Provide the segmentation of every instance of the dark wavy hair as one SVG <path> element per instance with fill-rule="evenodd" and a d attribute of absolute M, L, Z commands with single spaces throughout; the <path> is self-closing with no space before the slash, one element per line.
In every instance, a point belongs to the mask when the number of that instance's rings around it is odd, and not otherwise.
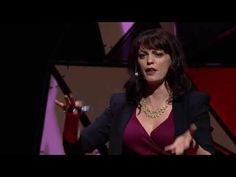
<path fill-rule="evenodd" d="M 124 87 L 126 91 L 126 96 L 128 101 L 137 104 L 144 95 L 145 82 L 140 73 L 140 70 L 138 66 L 138 52 L 140 47 L 143 47 L 147 49 L 162 50 L 166 53 L 170 55 L 172 61 L 168 71 L 164 82 L 168 85 L 172 93 L 170 100 L 171 101 L 178 98 L 186 92 L 191 88 L 191 81 L 187 77 L 184 72 L 185 62 L 185 56 L 182 47 L 180 43 L 175 36 L 168 32 L 160 28 L 156 28 L 154 29 L 150 29 L 143 32 L 138 35 L 133 41 L 129 52 L 128 65 L 130 76 L 129 80 L 125 83 Z M 140 76 L 135 76 L 136 69 Z"/>

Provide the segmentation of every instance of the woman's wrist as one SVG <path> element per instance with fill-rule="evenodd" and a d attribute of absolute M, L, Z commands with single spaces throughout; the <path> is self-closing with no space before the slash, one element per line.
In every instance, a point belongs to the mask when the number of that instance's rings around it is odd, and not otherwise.
<path fill-rule="evenodd" d="M 73 143 L 77 141 L 77 137 L 79 126 L 80 113 L 68 112 L 67 111 L 66 115 L 64 127 L 63 138 L 68 142 Z"/>
<path fill-rule="evenodd" d="M 198 149 L 198 145 L 196 141 L 191 135 L 191 133 L 188 134 L 192 137 L 190 138 L 191 140 L 190 141 L 189 148 L 185 150 L 185 154 L 188 155 L 196 155 Z"/>

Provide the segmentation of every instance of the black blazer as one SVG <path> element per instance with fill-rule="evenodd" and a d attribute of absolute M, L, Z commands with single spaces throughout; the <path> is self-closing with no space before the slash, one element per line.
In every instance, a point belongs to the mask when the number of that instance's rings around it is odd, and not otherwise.
<path fill-rule="evenodd" d="M 75 144 L 71 144 L 67 142 L 63 143 L 66 154 L 82 154 L 85 152 L 90 152 L 99 146 L 106 143 L 106 142 L 110 141 L 109 148 L 109 154 L 114 155 L 122 155 L 122 145 L 123 133 L 126 125 L 131 117 L 132 113 L 136 110 L 136 106 L 131 104 L 126 101 L 126 97 L 124 93 L 120 93 L 118 94 L 113 94 L 110 100 L 110 104 L 108 108 L 96 119 L 94 123 L 85 128 L 81 133 L 79 140 Z M 210 119 L 209 120 L 208 106 L 209 98 L 207 94 L 200 92 L 192 91 L 182 96 L 173 101 L 173 112 L 175 124 L 175 137 L 176 137 L 183 133 L 188 129 L 190 124 L 194 122 L 197 127 L 197 130 L 194 135 L 194 137 L 197 143 L 206 150 L 214 154 L 213 143 L 211 134 Z"/>

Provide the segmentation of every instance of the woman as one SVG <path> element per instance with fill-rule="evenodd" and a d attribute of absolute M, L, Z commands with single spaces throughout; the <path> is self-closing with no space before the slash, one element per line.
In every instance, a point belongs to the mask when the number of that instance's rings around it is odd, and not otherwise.
<path fill-rule="evenodd" d="M 129 64 L 130 78 L 125 85 L 126 93 L 114 94 L 110 101 L 110 105 L 96 121 L 84 129 L 77 138 L 78 128 L 78 124 L 81 113 L 80 109 L 73 109 L 81 107 L 81 102 L 74 100 L 72 96 L 66 96 L 66 104 L 57 101 L 57 104 L 66 110 L 66 119 L 63 136 L 65 152 L 69 154 L 90 152 L 100 145 L 110 141 L 109 146 L 109 154 L 136 154 L 143 155 L 166 154 L 166 155 L 173 154 L 177 155 L 184 154 L 192 154 L 207 155 L 214 154 L 213 146 L 210 128 L 210 123 L 208 111 L 208 96 L 204 93 L 191 90 L 191 85 L 184 73 L 184 55 L 181 47 L 175 36 L 161 29 L 150 29 L 143 32 L 135 38 L 131 47 L 129 58 Z"/>

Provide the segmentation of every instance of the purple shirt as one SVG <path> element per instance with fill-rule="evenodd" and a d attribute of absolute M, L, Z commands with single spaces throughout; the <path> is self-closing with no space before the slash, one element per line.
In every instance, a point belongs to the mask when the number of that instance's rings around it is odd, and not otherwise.
<path fill-rule="evenodd" d="M 175 129 L 173 115 L 172 110 L 170 113 L 167 119 L 163 122 L 151 132 L 150 137 L 139 121 L 136 116 L 136 111 L 134 111 L 125 129 L 123 139 L 123 154 L 127 154 L 148 155 L 155 155 L 160 154 L 159 148 L 160 149 L 164 150 L 164 147 L 173 143 L 175 138 Z"/>

